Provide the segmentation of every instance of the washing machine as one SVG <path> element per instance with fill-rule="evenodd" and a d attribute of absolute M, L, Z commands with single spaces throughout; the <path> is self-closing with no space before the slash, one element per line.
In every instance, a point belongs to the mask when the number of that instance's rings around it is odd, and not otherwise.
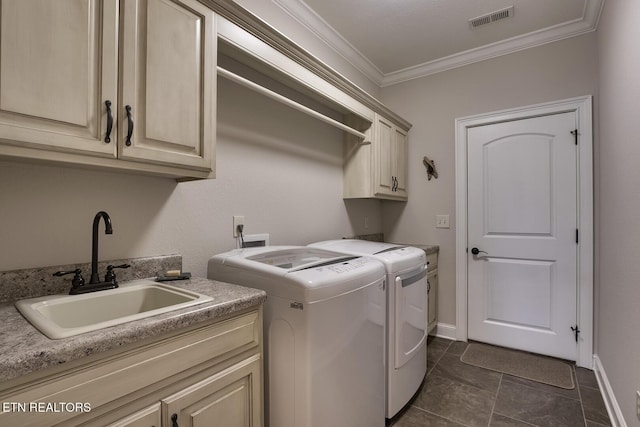
<path fill-rule="evenodd" d="M 398 413 L 418 390 L 426 374 L 426 350 L 428 314 L 428 291 L 426 255 L 423 250 L 414 247 L 352 239 L 341 239 L 314 243 L 308 246 L 357 255 L 369 256 L 380 261 L 385 265 L 387 278 L 386 313 L 385 389 L 386 399 L 385 417 L 391 418 Z"/>
<path fill-rule="evenodd" d="M 383 264 L 374 259 L 308 247 L 284 246 L 239 249 L 213 256 L 208 263 L 208 278 L 265 290 L 267 297 L 264 309 L 265 399 L 265 425 L 272 427 L 381 427 L 385 426 L 384 340 L 385 318 L 385 270 Z"/>

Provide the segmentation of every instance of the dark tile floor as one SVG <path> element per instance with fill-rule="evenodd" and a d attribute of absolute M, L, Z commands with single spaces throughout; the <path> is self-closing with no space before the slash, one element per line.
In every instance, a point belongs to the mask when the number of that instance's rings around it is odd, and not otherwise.
<path fill-rule="evenodd" d="M 388 422 L 386 426 L 401 427 L 421 427 L 428 426 L 447 427 L 466 426 L 512 427 L 543 426 L 592 427 L 611 426 L 593 371 L 582 368 L 574 368 L 576 389 L 566 390 L 465 364 L 459 359 L 468 344 L 430 336 L 428 343 L 428 360 L 427 375 L 421 390 L 401 413 Z"/>

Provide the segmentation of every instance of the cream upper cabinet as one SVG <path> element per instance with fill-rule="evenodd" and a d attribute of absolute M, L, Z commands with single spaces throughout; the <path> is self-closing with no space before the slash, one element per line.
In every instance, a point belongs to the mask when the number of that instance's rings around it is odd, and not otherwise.
<path fill-rule="evenodd" d="M 115 110 L 117 103 L 117 1 L 81 0 L 3 0 L 0 4 L 0 138 L 2 143 L 57 151 L 87 153 L 111 157 L 116 157 L 115 137 L 110 143 L 105 142 L 107 125 L 107 102 Z"/>
<path fill-rule="evenodd" d="M 214 12 L 196 0 L 3 0 L 0 5 L 0 156 L 17 157 L 119 169 L 176 177 L 203 178 L 212 176 L 214 170 L 217 43 Z"/>
<path fill-rule="evenodd" d="M 406 166 L 407 160 L 407 133 L 382 117 L 377 115 L 376 119 L 374 133 L 374 142 L 377 146 L 378 153 L 375 157 L 375 183 L 374 194 L 377 196 L 388 196 L 395 198 L 406 199 L 407 195 L 407 170 Z"/>
<path fill-rule="evenodd" d="M 345 147 L 344 174 L 344 198 L 375 198 L 406 201 L 408 196 L 407 187 L 407 149 L 408 137 L 407 130 L 409 126 L 403 128 L 377 113 L 370 129 L 366 132 L 369 137 L 365 143 L 350 136 L 346 137 Z"/>
<path fill-rule="evenodd" d="M 120 105 L 119 157 L 123 159 L 141 160 L 207 170 L 211 169 L 215 134 L 216 53 L 217 45 L 214 14 L 211 10 L 196 0 L 127 0 L 122 3 L 122 64 L 121 87 L 122 99 Z"/>

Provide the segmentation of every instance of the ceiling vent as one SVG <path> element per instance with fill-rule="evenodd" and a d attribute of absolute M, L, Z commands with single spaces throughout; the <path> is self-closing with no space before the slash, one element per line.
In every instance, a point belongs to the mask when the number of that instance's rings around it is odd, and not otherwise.
<path fill-rule="evenodd" d="M 471 29 L 472 29 L 501 20 L 509 18 L 513 16 L 514 10 L 513 6 L 496 11 L 474 18 L 469 20 L 469 25 Z"/>

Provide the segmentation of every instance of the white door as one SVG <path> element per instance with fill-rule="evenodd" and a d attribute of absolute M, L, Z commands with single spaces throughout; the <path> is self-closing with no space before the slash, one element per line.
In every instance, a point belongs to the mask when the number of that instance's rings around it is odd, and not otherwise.
<path fill-rule="evenodd" d="M 468 128 L 468 335 L 470 339 L 572 360 L 576 360 L 577 346 L 572 327 L 576 326 L 577 272 L 577 150 L 572 132 L 576 129 L 576 115 L 572 112 Z"/>

